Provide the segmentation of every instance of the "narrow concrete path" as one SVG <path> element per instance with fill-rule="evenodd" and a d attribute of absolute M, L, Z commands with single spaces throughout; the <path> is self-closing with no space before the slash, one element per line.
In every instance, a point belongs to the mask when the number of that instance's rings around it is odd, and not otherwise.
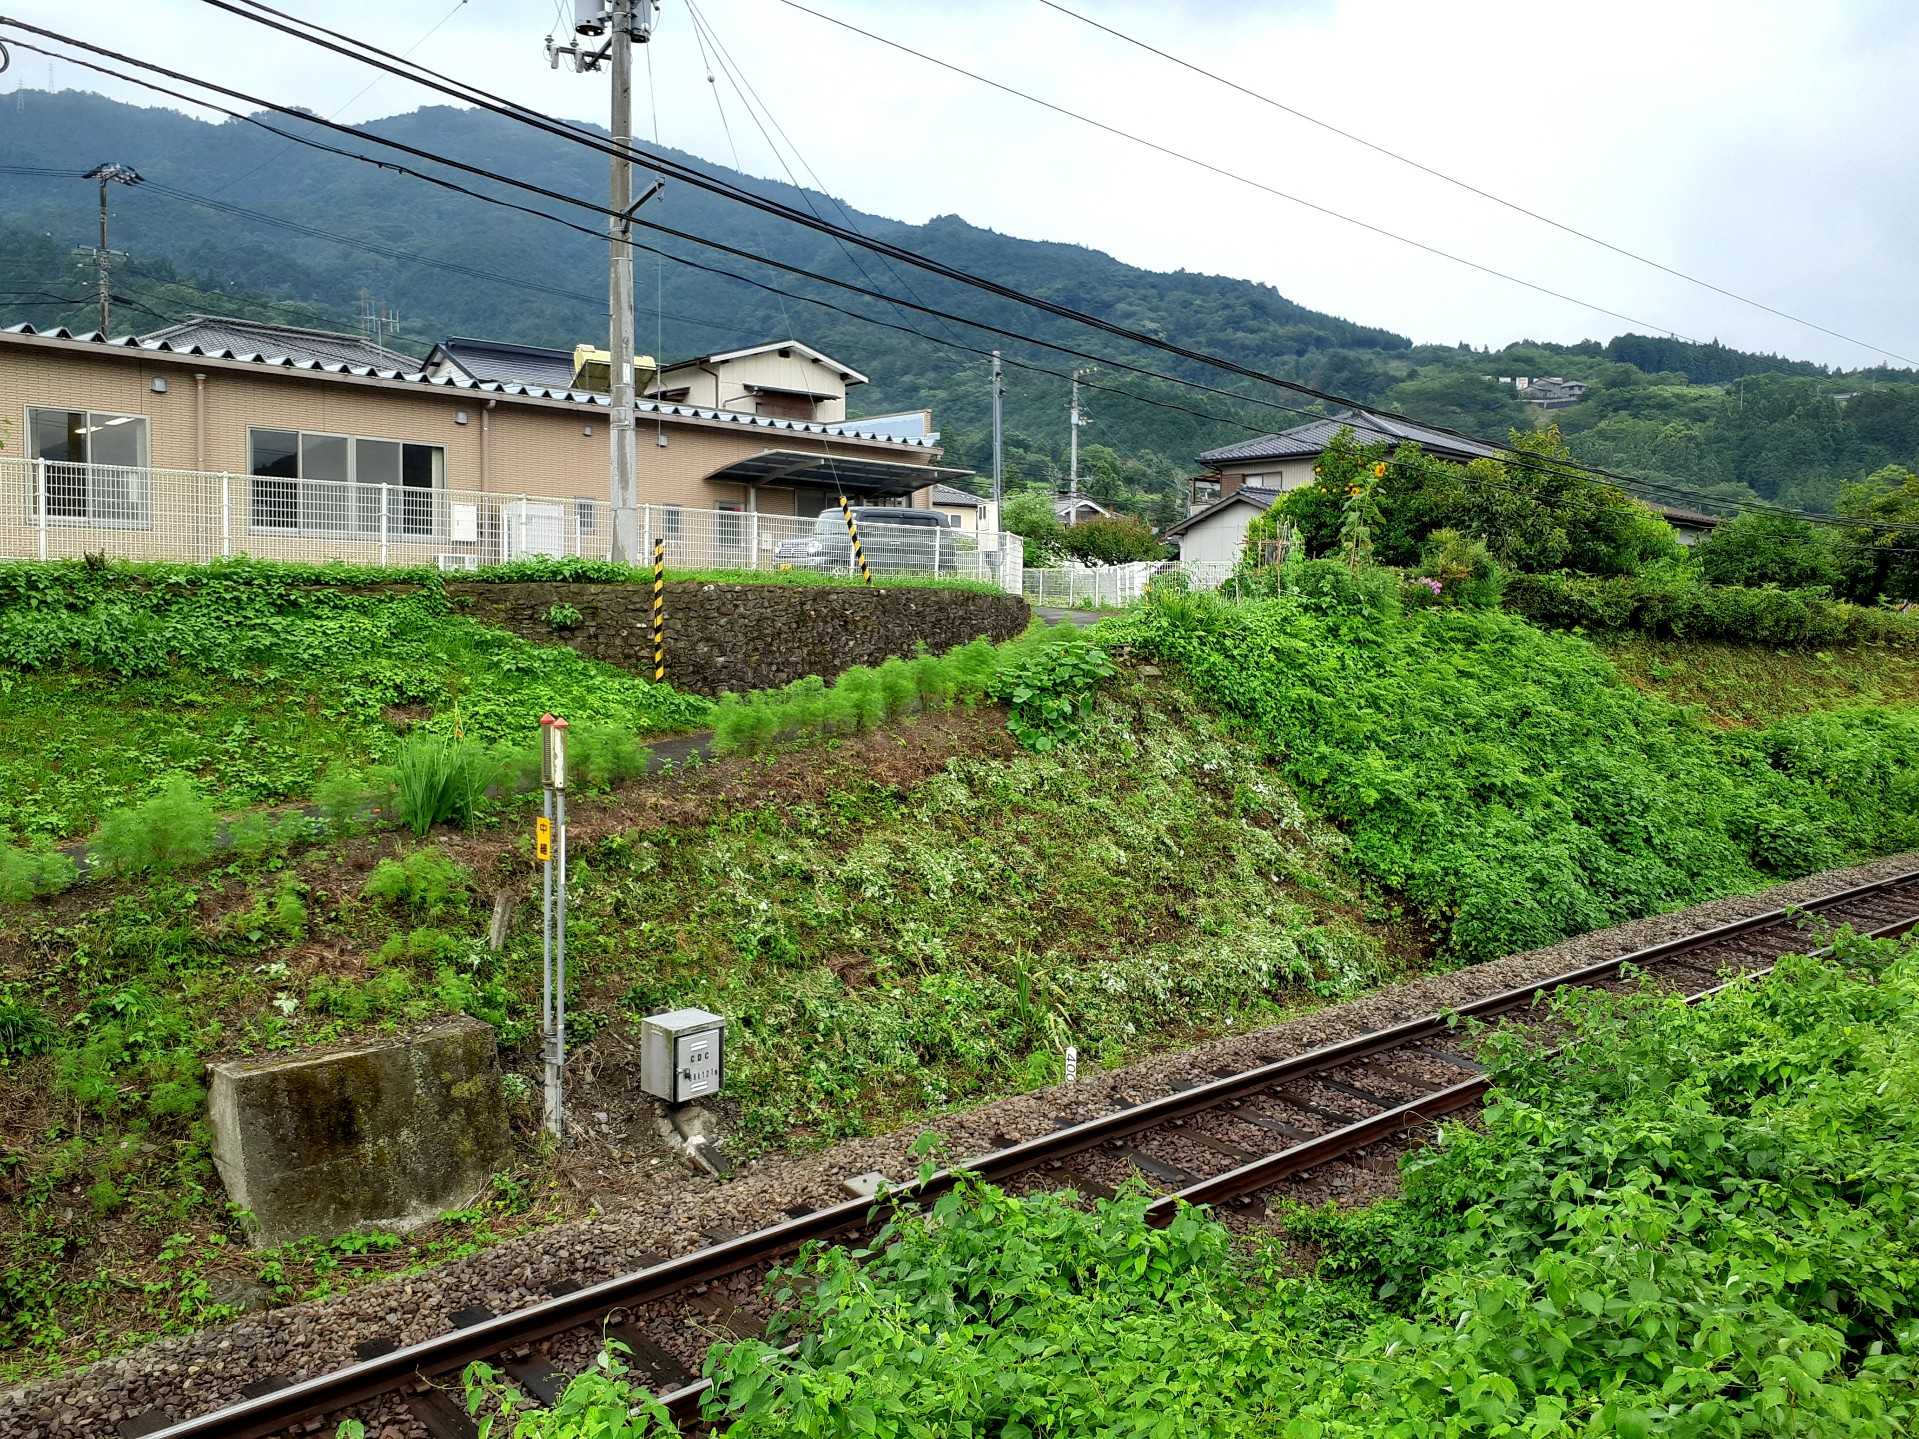
<path fill-rule="evenodd" d="M 1105 611 L 1053 606 L 1034 606 L 1034 613 L 1050 624 L 1066 623 L 1080 627 L 1089 627 L 1096 624 L 1110 612 Z"/>

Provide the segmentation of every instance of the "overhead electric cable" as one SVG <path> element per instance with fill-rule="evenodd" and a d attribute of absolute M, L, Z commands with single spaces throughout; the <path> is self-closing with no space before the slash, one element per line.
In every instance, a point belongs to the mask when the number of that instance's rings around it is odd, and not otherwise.
<path fill-rule="evenodd" d="M 402 57 L 409 57 L 437 33 L 466 4 L 468 0 L 454 0 L 452 7 L 430 28 L 402 53 Z M 377 75 L 347 100 L 329 112 L 327 119 L 337 119 L 380 83 Z M 223 194 L 265 168 L 271 161 L 264 161 L 239 175 L 220 182 L 217 193 Z"/>
<path fill-rule="evenodd" d="M 899 42 L 793 0 L 779 0 L 788 7 L 938 67 L 1162 155 L 1395 242 L 1501 280 L 1612 318 L 1692 343 L 1697 343 L 1670 327 L 1645 320 L 1433 245 L 1279 188 L 1245 174 L 1153 140 Z"/>
<path fill-rule="evenodd" d="M 766 127 L 769 122 L 812 181 L 814 189 L 833 206 L 849 229 L 860 230 L 847 206 L 834 195 L 808 161 L 720 39 L 716 29 L 693 0 L 685 0 L 697 32 L 704 31 L 731 85 L 795 189 L 816 217 L 819 213 L 806 187 L 802 186 Z M 883 254 L 875 256 L 895 282 L 916 300 L 923 298 Z M 879 284 L 849 246 L 835 239 L 842 252 L 871 286 Z M 765 114 L 766 123 L 762 123 L 754 107 Z M 941 320 L 950 337 L 956 333 Z"/>
<path fill-rule="evenodd" d="M 297 19 L 263 0 L 243 0 L 244 7 L 229 0 L 202 0 L 206 4 L 397 75 L 527 125 L 610 155 L 623 155 L 690 184 L 811 229 L 846 239 L 863 247 L 955 281 L 1140 344 L 1332 404 L 1359 407 L 1355 401 L 1177 344 L 1023 292 L 933 259 L 905 247 L 867 237 L 741 187 L 724 182 L 635 145 L 619 147 L 582 126 L 559 120 L 412 61 L 410 71 L 399 68 L 399 58 L 375 45 L 311 21 L 299 20 L 306 30 L 286 22 Z M 1509 447 L 1506 442 L 1467 435 L 1390 411 L 1376 409 L 1372 412 L 1501 451 Z M 1563 467 L 1615 479 L 1628 479 L 1593 466 L 1554 462 Z M 857 289 L 838 279 L 793 270 L 831 284 Z M 493 175 L 502 182 L 539 191 L 524 181 Z M 405 150 L 412 148 L 371 135 L 364 137 Z M 441 163 L 474 170 L 460 162 L 437 156 Z M 665 234 L 679 233 L 655 224 L 648 227 Z M 992 328 L 971 320 L 961 320 L 978 328 Z M 738 251 L 744 259 L 762 258 Z M 577 205 L 578 197 L 562 197 Z M 931 314 L 931 307 L 915 306 Z"/>
<path fill-rule="evenodd" d="M 893 255 L 912 265 L 1127 340 L 1336 405 L 1350 406 L 1368 414 L 1412 424 L 1450 438 L 1467 440 L 1476 445 L 1506 454 L 1508 464 L 1565 478 L 1602 479 L 1633 487 L 1690 499 L 1697 503 L 1724 504 L 1723 498 L 1686 490 L 1669 483 L 1616 474 L 1599 467 L 1512 452 L 1509 443 L 1478 438 L 1390 411 L 1366 407 L 1354 401 L 1292 381 L 1287 381 L 1227 359 L 1209 355 L 1028 294 L 918 254 L 912 250 L 839 229 L 820 219 L 722 182 L 637 147 L 615 148 L 584 128 L 568 125 L 479 92 L 481 100 L 466 92 L 474 88 L 454 89 L 455 84 L 416 64 L 415 68 L 437 77 L 431 80 L 413 76 L 421 84 L 490 109 L 535 128 L 542 129 L 608 154 L 624 155 L 661 170 L 677 174 L 688 183 L 828 234 L 841 234 L 878 253 Z M 891 296 L 886 296 L 844 280 L 781 262 L 721 242 L 638 219 L 633 222 L 649 229 L 819 282 L 890 303 L 906 306 L 991 333 L 995 333 L 1149 377 L 1230 396 L 1234 400 L 1315 418 L 1325 418 L 1310 411 L 1225 390 L 1015 331 Z M 602 205 L 409 145 L 327 121 L 329 127 L 414 156 L 605 215 L 611 213 Z M 39 27 L 0 17 L 5 23 L 132 64 L 267 108 L 295 114 L 290 108 L 128 56 Z M 1919 524 L 1872 521 L 1794 511 L 1775 506 L 1747 506 L 1767 509 L 1800 518 L 1884 530 L 1919 529 Z M 483 199 L 494 200 L 433 176 L 362 156 L 353 156 Z M 354 55 L 350 51 L 273 21 L 261 19 L 261 23 L 343 54 Z M 1344 421 L 1357 430 L 1364 430 L 1395 440 L 1401 438 L 1356 416 Z M 584 229 L 558 217 L 507 202 L 499 202 L 544 218 Z M 246 14 L 223 0 L 204 0 L 218 8 Z M 256 8 L 279 14 L 260 0 L 248 0 Z M 357 55 L 367 63 L 392 70 L 378 61 Z M 304 138 L 276 131 L 299 143 L 309 143 Z M 353 42 L 367 49 L 376 50 L 364 42 Z M 199 103 L 191 97 L 184 97 L 191 103 Z M 350 156 L 354 152 L 334 150 Z"/>
<path fill-rule="evenodd" d="M 1231 79 L 1054 0 L 1038 0 L 1042 5 L 1261 103 L 1528 218 L 1719 295 L 1812 330 L 1909 365 L 1919 365 L 1919 361 L 1735 291 L 1561 221 L 1387 147 Z"/>

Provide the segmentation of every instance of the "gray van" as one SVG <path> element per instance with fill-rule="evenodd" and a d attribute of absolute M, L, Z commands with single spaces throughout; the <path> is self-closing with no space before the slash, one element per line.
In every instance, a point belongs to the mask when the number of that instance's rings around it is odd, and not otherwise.
<path fill-rule="evenodd" d="M 856 506 L 851 508 L 868 568 L 874 573 L 955 574 L 958 554 L 975 552 L 977 540 L 952 528 L 949 517 L 931 510 L 883 506 Z M 811 534 L 781 541 L 774 551 L 775 563 L 793 568 L 853 571 L 851 544 L 842 512 L 835 507 L 818 515 Z"/>

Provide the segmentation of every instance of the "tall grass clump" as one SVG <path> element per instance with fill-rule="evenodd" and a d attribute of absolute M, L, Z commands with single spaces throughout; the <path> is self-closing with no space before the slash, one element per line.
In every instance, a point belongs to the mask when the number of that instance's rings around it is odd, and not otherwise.
<path fill-rule="evenodd" d="M 107 813 L 92 847 L 93 858 L 115 873 L 166 872 L 204 860 L 213 852 L 217 822 L 212 805 L 186 775 L 175 775 L 166 780 L 155 795 L 140 805 Z"/>
<path fill-rule="evenodd" d="M 55 1027 L 32 1001 L 13 992 L 10 987 L 0 986 L 0 1063 L 44 1053 L 51 1049 L 57 1036 Z"/>
<path fill-rule="evenodd" d="M 875 666 L 856 665 L 845 670 L 830 687 L 819 676 L 808 676 L 779 689 L 722 695 L 714 711 L 714 749 L 718 754 L 760 750 L 779 740 L 860 732 L 918 708 L 941 708 L 960 699 L 970 703 L 987 693 L 1002 662 L 1002 648 L 1009 657 L 1024 654 L 1032 641 L 1023 639 L 998 648 L 983 636 L 938 656 L 922 650 L 912 658 L 892 657 Z"/>
<path fill-rule="evenodd" d="M 470 829 L 481 819 L 490 793 L 497 787 L 510 788 L 516 771 L 524 767 L 523 757 L 505 748 L 490 748 L 472 740 L 421 732 L 406 739 L 393 762 L 396 813 L 401 822 L 416 835 L 423 835 L 436 824 L 451 823 Z"/>

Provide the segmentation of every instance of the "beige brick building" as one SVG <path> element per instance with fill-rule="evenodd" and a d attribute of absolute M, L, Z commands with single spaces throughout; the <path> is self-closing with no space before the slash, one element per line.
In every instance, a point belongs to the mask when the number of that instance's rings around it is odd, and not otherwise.
<path fill-rule="evenodd" d="M 17 326 L 0 331 L 0 559 L 92 552 L 186 559 L 233 553 L 300 558 L 372 559 L 457 565 L 530 553 L 604 554 L 608 537 L 609 403 L 600 393 L 350 362 L 359 341 L 343 336 L 332 360 L 323 336 L 273 352 L 211 345 L 205 332 L 111 339 Z M 652 532 L 684 537 L 700 524 L 758 555 L 762 523 L 728 516 L 764 516 L 768 542 L 831 506 L 842 490 L 857 502 L 929 505 L 934 482 L 955 472 L 939 466 L 938 437 L 925 422 L 808 420 L 656 399 L 639 405 L 638 482 Z M 805 385 L 819 385 L 810 350 Z"/>

